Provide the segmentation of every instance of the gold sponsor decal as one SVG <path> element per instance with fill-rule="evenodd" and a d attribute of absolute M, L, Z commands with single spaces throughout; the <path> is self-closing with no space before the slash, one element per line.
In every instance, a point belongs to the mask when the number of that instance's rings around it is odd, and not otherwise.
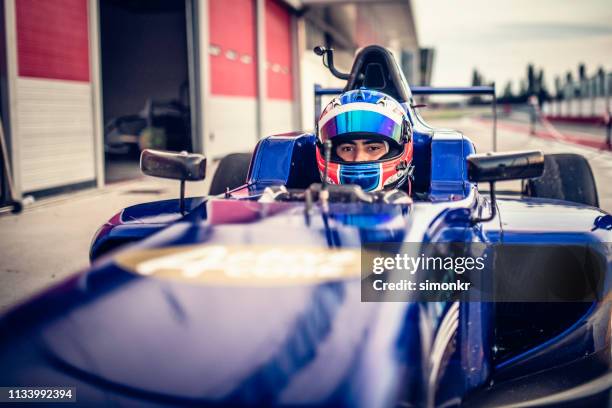
<path fill-rule="evenodd" d="M 140 249 L 118 254 L 115 259 L 117 264 L 123 268 L 140 275 L 202 284 L 219 285 L 263 286 L 280 286 L 298 284 L 320 283 L 326 281 L 360 278 L 360 252 L 359 248 L 333 249 L 299 246 L 225 245 L 190 245 L 155 249 Z"/>

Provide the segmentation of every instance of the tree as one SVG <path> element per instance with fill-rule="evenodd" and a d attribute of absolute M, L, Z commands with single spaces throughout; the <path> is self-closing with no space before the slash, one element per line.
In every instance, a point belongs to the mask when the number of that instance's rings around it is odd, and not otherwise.
<path fill-rule="evenodd" d="M 542 103 L 548 100 L 550 96 L 547 88 L 543 69 L 539 69 L 536 80 L 536 84 L 535 93 L 538 97 L 538 100 Z"/>
<path fill-rule="evenodd" d="M 512 88 L 512 81 L 508 81 L 505 86 L 504 89 L 502 96 L 505 98 L 511 98 L 513 97 Z"/>
<path fill-rule="evenodd" d="M 535 70 L 533 64 L 529 63 L 527 67 L 527 90 L 526 90 L 528 95 L 531 95 L 537 92 L 536 89 L 536 79 Z"/>
<path fill-rule="evenodd" d="M 604 68 L 600 66 L 598 69 L 596 74 L 597 78 L 597 95 L 600 96 L 605 96 L 605 73 Z"/>
<path fill-rule="evenodd" d="M 566 74 L 566 86 L 569 91 L 569 93 L 565 95 L 571 97 L 576 96 L 576 88 L 572 74 L 569 70 Z"/>
<path fill-rule="evenodd" d="M 528 88 L 527 81 L 524 79 L 520 81 L 520 83 L 519 98 L 521 99 L 525 98 L 526 101 L 527 90 Z"/>
<path fill-rule="evenodd" d="M 472 74 L 472 86 L 481 86 L 483 82 L 482 76 L 479 71 L 475 68 L 474 67 Z"/>
<path fill-rule="evenodd" d="M 513 103 L 515 99 L 515 97 L 512 91 L 512 81 L 507 81 L 505 85 L 501 96 L 498 100 L 499 102 L 504 103 Z"/>
<path fill-rule="evenodd" d="M 581 82 L 585 80 L 586 78 L 586 67 L 584 63 L 580 63 L 578 66 L 578 75 L 579 79 Z"/>
<path fill-rule="evenodd" d="M 579 83 L 577 87 L 575 87 L 576 96 L 583 96 L 584 88 L 586 80 L 586 68 L 584 63 L 580 63 L 578 66 L 578 75 Z"/>
<path fill-rule="evenodd" d="M 554 80 L 555 94 L 555 99 L 559 100 L 562 99 L 562 89 L 561 80 L 560 76 L 556 75 Z"/>
<path fill-rule="evenodd" d="M 474 67 L 472 74 L 472 86 L 480 86 L 484 83 L 483 78 L 479 71 L 475 68 Z M 470 98 L 468 102 L 470 104 L 480 104 L 482 101 L 479 95 L 474 97 Z"/>

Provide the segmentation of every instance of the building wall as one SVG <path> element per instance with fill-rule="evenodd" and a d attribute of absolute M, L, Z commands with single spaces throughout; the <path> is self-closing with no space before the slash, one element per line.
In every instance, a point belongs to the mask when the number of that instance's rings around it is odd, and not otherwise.
<path fill-rule="evenodd" d="M 262 129 L 264 135 L 282 133 L 295 130 L 294 105 L 295 101 L 293 89 L 293 83 L 295 76 L 295 71 L 292 60 L 293 54 L 291 14 L 288 9 L 277 0 L 265 0 L 265 38 L 266 60 L 266 99 L 264 103 Z"/>
<path fill-rule="evenodd" d="M 321 57 L 317 56 L 313 53 L 306 50 L 303 54 L 301 60 L 302 74 L 300 80 L 302 90 L 301 107 L 302 123 L 305 130 L 313 130 L 315 123 L 315 111 L 314 104 L 315 100 L 314 95 L 314 88 L 315 84 L 319 85 L 325 88 L 341 88 L 345 86 L 345 81 L 335 78 L 326 67 L 324 67 L 321 61 Z M 322 106 L 324 106 L 334 97 L 328 96 L 322 98 Z"/>
<path fill-rule="evenodd" d="M 9 61 L 17 66 L 10 81 L 12 85 L 11 96 L 12 137 L 15 172 L 18 176 L 17 188 L 23 192 L 31 192 L 95 180 L 93 93 L 90 75 L 88 9 L 87 0 L 49 0 L 42 2 L 34 0 L 6 0 L 8 16 L 14 23 L 16 61 Z"/>
<path fill-rule="evenodd" d="M 236 0 L 229 2 L 225 0 L 208 0 L 209 43 L 208 47 L 210 70 L 210 93 L 204 120 L 208 122 L 208 135 L 205 145 L 206 153 L 213 158 L 218 158 L 232 152 L 249 151 L 254 145 L 257 139 L 257 68 L 255 6 L 255 0 Z"/>
<path fill-rule="evenodd" d="M 258 140 L 260 119 L 262 133 L 266 135 L 294 130 L 294 107 L 295 100 L 293 88 L 294 76 L 291 13 L 279 0 L 264 0 L 264 12 L 265 82 L 258 84 L 258 64 L 261 58 L 257 52 L 257 33 L 256 0 L 208 0 L 208 53 L 210 90 L 204 120 L 208 122 L 208 133 L 205 143 L 206 154 L 213 158 L 219 158 L 229 153 L 252 150 Z"/>

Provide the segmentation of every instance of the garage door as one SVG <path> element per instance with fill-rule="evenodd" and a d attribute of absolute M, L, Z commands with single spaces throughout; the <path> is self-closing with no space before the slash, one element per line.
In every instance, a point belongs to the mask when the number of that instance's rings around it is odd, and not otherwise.
<path fill-rule="evenodd" d="M 15 11 L 17 42 L 17 74 L 15 96 L 16 121 L 13 136 L 19 145 L 19 157 L 15 161 L 19 166 L 21 190 L 25 192 L 37 191 L 96 180 L 95 179 L 93 98 L 90 77 L 89 52 L 88 16 L 88 0 L 15 0 Z"/>
<path fill-rule="evenodd" d="M 208 116 L 210 133 L 207 142 L 206 150 L 208 157 L 217 158 L 232 152 L 251 151 L 257 139 L 257 82 L 255 4 L 254 0 L 209 0 L 209 31 L 210 38 L 209 51 L 211 96 L 209 102 L 210 111 Z"/>
<path fill-rule="evenodd" d="M 291 15 L 288 9 L 279 0 L 266 0 L 265 5 L 266 49 L 266 76 L 267 88 L 264 118 L 264 134 L 271 134 L 282 133 L 295 130 L 294 125 L 294 107 L 293 82 L 294 78 L 292 60 L 292 38 Z"/>

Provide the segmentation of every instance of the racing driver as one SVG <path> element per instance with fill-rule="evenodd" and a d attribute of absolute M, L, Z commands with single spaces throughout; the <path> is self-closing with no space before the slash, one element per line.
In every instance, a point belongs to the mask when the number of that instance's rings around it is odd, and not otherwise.
<path fill-rule="evenodd" d="M 325 177 L 330 184 L 357 184 L 365 191 L 372 192 L 383 190 L 399 189 L 411 194 L 411 180 L 413 148 L 411 124 L 404 109 L 396 100 L 381 92 L 364 89 L 349 91 L 332 100 L 321 113 L 317 128 L 317 162 L 321 178 Z M 330 161 L 325 175 L 325 142 L 331 141 Z"/>

